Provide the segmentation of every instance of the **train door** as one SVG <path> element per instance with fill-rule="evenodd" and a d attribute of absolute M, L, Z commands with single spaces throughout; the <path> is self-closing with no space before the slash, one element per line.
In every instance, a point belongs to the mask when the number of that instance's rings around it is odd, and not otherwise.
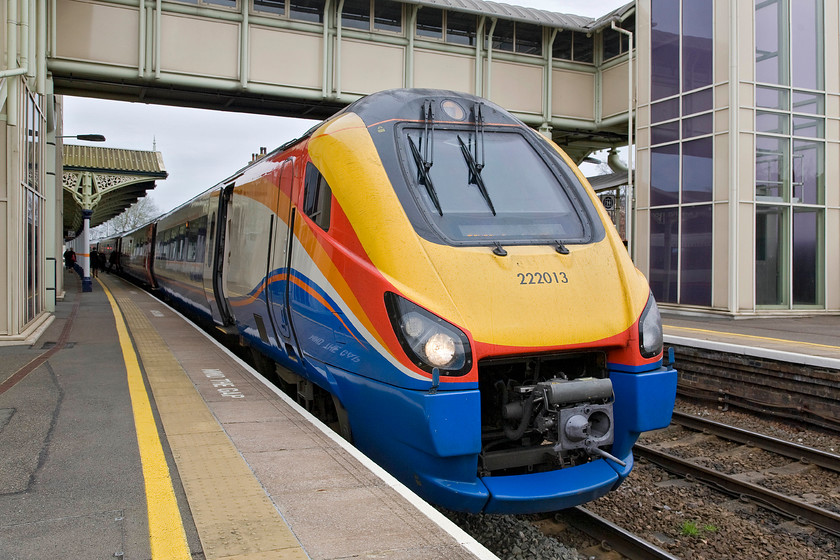
<path fill-rule="evenodd" d="M 282 163 L 279 172 L 278 183 L 279 189 L 275 211 L 267 275 L 270 280 L 268 284 L 267 299 L 270 311 L 269 316 L 278 338 L 278 343 L 283 344 L 290 357 L 294 359 L 297 353 L 289 318 L 289 300 L 288 277 L 293 235 L 292 190 L 294 179 L 294 168 L 295 158 L 289 158 Z"/>
<path fill-rule="evenodd" d="M 210 241 L 208 251 L 213 251 L 206 260 L 206 266 L 210 269 L 205 272 L 205 284 L 209 277 L 209 283 L 214 297 L 208 299 L 214 321 L 224 325 L 233 325 L 233 315 L 228 301 L 224 291 L 224 285 L 226 257 L 226 241 L 228 237 L 229 229 L 228 211 L 234 185 L 229 185 L 220 191 L 218 205 L 216 209 L 211 210 L 210 217 Z"/>

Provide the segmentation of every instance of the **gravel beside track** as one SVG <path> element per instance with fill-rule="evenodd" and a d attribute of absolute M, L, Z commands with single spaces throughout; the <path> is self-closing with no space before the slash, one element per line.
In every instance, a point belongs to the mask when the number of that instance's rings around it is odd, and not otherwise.
<path fill-rule="evenodd" d="M 681 558 L 717 560 L 755 558 L 833 559 L 840 557 L 840 540 L 812 527 L 800 524 L 746 501 L 724 495 L 695 482 L 672 476 L 646 461 L 638 461 L 626 483 L 613 492 L 585 506 L 593 512 Z M 561 511 L 558 525 L 544 516 L 514 516 L 472 515 L 443 512 L 503 560 L 571 560 L 592 558 L 593 542 L 585 535 L 563 526 Z M 791 461 L 760 450 L 712 439 L 703 442 L 704 435 L 673 427 L 645 434 L 639 442 L 680 446 L 695 443 L 701 447 L 685 451 L 709 467 L 717 465 L 730 472 L 772 471 L 783 467 Z M 840 436 L 732 410 L 725 410 L 678 400 L 677 410 L 833 453 L 840 453 Z M 833 511 L 840 509 L 840 476 L 813 467 L 795 472 L 796 478 L 777 476 L 767 481 L 767 486 L 779 492 L 799 492 L 803 497 Z"/>

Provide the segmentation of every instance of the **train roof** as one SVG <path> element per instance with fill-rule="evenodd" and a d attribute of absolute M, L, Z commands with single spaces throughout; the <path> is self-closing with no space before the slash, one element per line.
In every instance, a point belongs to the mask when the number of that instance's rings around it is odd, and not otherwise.
<path fill-rule="evenodd" d="M 414 121 L 427 118 L 425 106 L 427 100 L 435 100 L 433 111 L 432 120 L 452 122 L 456 121 L 471 122 L 471 112 L 475 104 L 482 103 L 485 120 L 492 115 L 492 121 L 497 124 L 523 124 L 518 119 L 496 104 L 483 98 L 470 94 L 447 90 L 429 89 L 418 89 L 397 89 L 387 90 L 368 95 L 349 105 L 343 112 L 352 112 L 358 115 L 367 126 L 392 121 Z"/>

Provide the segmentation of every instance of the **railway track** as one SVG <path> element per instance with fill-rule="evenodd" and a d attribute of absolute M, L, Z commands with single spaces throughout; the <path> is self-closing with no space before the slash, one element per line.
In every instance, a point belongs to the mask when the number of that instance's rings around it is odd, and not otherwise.
<path fill-rule="evenodd" d="M 678 394 L 683 397 L 702 400 L 799 423 L 803 423 L 835 431 L 840 430 L 840 418 L 836 404 L 840 399 L 840 387 L 837 383 L 838 370 L 731 353 L 726 353 L 674 344 L 670 345 L 675 351 L 679 374 Z"/>
<path fill-rule="evenodd" d="M 715 421 L 675 411 L 672 416 L 672 423 L 697 431 L 717 436 L 727 440 L 753 446 L 806 463 L 810 463 L 840 473 L 840 455 L 830 453 L 765 435 L 720 423 Z"/>
<path fill-rule="evenodd" d="M 679 560 L 679 558 L 670 554 L 662 549 L 581 506 L 579 506 L 556 514 L 555 520 L 567 523 L 596 541 L 601 543 L 602 548 L 614 551 L 631 560 Z"/>
<path fill-rule="evenodd" d="M 801 522 L 807 522 L 830 534 L 840 537 L 840 515 L 836 513 L 806 502 L 800 497 L 783 494 L 746 480 L 744 475 L 730 475 L 701 465 L 690 459 L 682 458 L 664 449 L 658 449 L 648 445 L 636 444 L 635 451 L 637 457 L 641 457 L 674 474 L 699 481 L 727 494 L 744 499 L 748 499 L 766 508 Z M 673 422 L 693 430 L 745 445 L 751 446 L 807 464 L 813 464 L 825 469 L 840 473 L 840 456 L 715 422 L 675 412 Z"/>

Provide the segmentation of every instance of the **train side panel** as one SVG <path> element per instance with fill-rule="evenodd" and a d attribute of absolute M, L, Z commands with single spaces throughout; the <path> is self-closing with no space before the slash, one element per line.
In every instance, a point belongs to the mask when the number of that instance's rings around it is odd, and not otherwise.
<path fill-rule="evenodd" d="M 164 294 L 203 319 L 210 318 L 210 310 L 203 280 L 204 264 L 207 254 L 208 222 L 207 211 L 209 196 L 205 194 L 187 203 L 158 221 L 155 238 L 154 269 L 155 282 Z"/>
<path fill-rule="evenodd" d="M 156 288 L 153 270 L 155 223 L 150 223 L 122 236 L 120 243 L 120 267 L 123 273 L 134 280 L 151 288 Z"/>

